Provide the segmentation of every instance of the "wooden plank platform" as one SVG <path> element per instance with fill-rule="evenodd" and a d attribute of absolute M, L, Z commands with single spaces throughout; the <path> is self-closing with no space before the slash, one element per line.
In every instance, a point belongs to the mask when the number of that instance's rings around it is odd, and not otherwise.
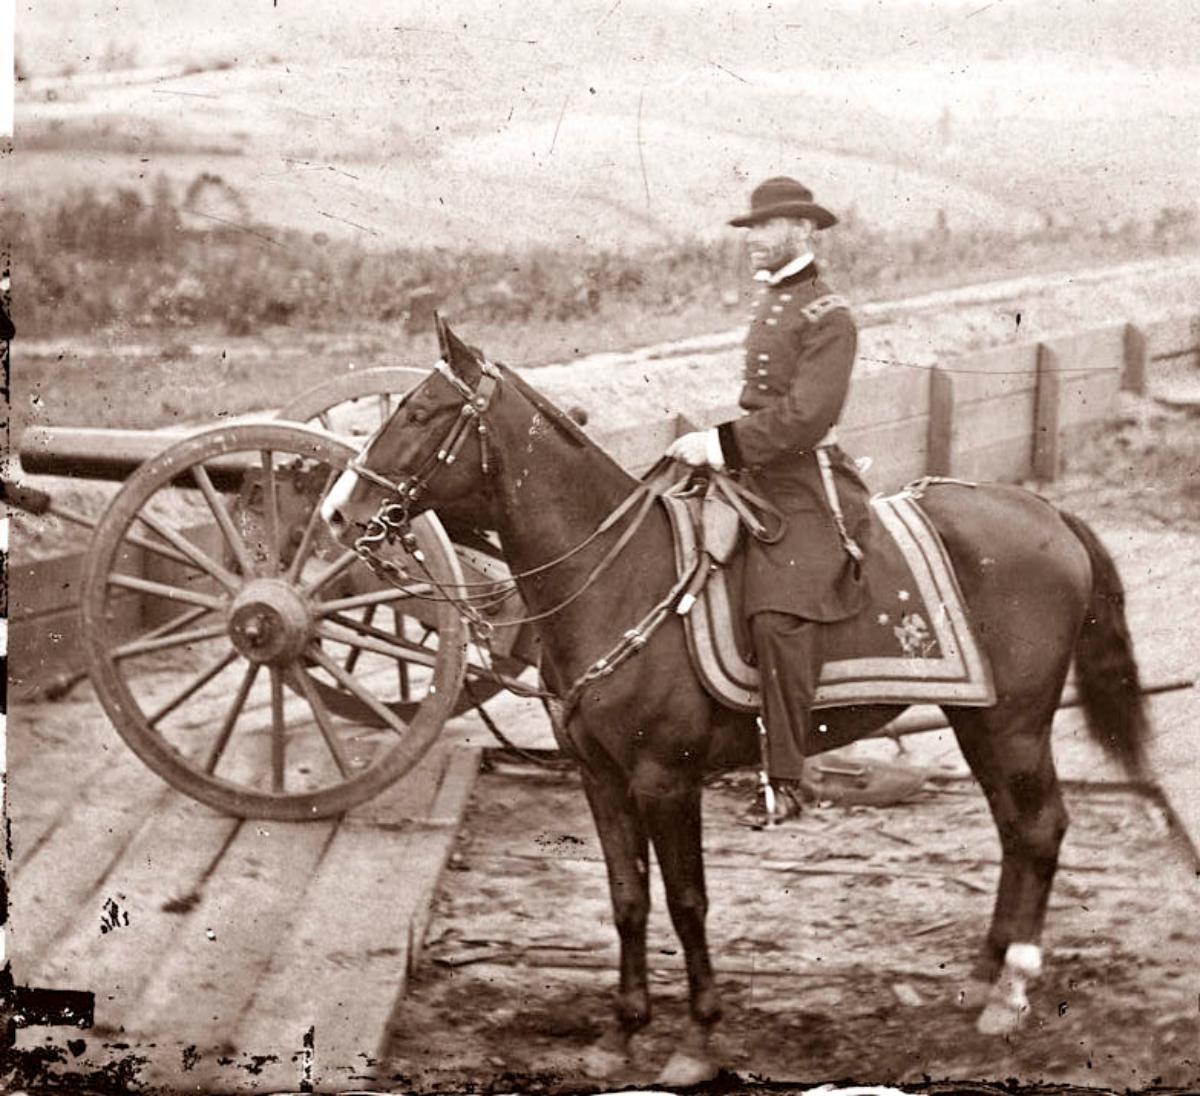
<path fill-rule="evenodd" d="M 142 1083 L 199 1091 L 327 1091 L 360 1086 L 369 1076 L 389 1016 L 404 989 L 424 935 L 431 900 L 479 767 L 479 749 L 462 745 L 463 732 L 452 727 L 405 778 L 360 811 L 320 823 L 288 824 L 227 818 L 169 788 L 137 760 L 117 736 L 85 686 L 68 702 L 20 705 L 10 714 L 8 807 L 14 848 L 7 868 L 12 897 L 7 951 L 17 985 L 91 991 L 95 996 L 95 1026 L 89 1031 L 55 1028 L 19 1028 L 16 1051 L 64 1045 L 78 1035 L 85 1047 L 67 1055 L 72 1072 L 132 1068 Z"/>

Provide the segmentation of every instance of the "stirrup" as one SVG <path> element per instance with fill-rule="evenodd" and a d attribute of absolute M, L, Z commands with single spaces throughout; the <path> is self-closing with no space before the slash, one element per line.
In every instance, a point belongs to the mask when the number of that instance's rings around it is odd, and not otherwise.
<path fill-rule="evenodd" d="M 794 782 L 772 782 L 765 772 L 760 772 L 753 805 L 738 817 L 738 824 L 755 830 L 774 829 L 798 819 L 802 812 L 802 801 L 799 786 L 793 786 Z"/>

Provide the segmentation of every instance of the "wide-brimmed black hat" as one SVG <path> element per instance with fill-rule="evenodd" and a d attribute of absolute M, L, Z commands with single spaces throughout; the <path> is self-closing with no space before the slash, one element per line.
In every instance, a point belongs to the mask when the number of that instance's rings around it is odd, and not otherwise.
<path fill-rule="evenodd" d="M 813 194 L 809 189 L 790 177 L 772 177 L 756 187 L 751 195 L 751 208 L 749 213 L 731 219 L 728 223 L 735 227 L 745 227 L 778 217 L 803 218 L 813 221 L 817 229 L 827 228 L 837 223 L 837 217 L 827 209 L 813 201 Z"/>

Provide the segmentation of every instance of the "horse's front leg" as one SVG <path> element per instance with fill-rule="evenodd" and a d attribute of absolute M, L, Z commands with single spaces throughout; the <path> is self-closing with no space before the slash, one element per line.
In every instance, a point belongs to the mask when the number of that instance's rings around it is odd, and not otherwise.
<path fill-rule="evenodd" d="M 658 1084 L 686 1087 L 713 1079 L 719 1071 L 710 1051 L 710 1035 L 721 1014 L 707 943 L 705 925 L 707 901 L 702 850 L 701 815 L 701 787 L 697 772 L 651 764 L 641 766 L 635 775 L 634 789 L 658 858 L 664 881 L 671 919 L 684 951 L 689 984 L 690 1018 L 687 1031 L 659 1075 Z"/>
<path fill-rule="evenodd" d="M 584 1055 L 584 1069 L 595 1078 L 608 1077 L 627 1063 L 631 1036 L 648 1022 L 650 1015 L 646 954 L 646 928 L 650 902 L 647 860 L 647 838 L 623 773 L 586 767 L 582 769 L 583 783 L 605 856 L 614 915 L 620 941 L 620 975 L 616 1005 L 617 1027 L 605 1033 Z"/>

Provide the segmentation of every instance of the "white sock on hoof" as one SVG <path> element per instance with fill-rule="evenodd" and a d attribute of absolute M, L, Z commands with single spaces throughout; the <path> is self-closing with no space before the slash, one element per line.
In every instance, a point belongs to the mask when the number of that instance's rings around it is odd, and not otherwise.
<path fill-rule="evenodd" d="M 978 1020 L 977 1027 L 983 1034 L 1004 1034 L 1016 1029 L 1029 1011 L 1029 1002 L 1026 990 L 1029 982 L 1040 975 L 1042 967 L 1041 948 L 1033 944 L 1010 944 L 1005 953 L 1004 966 L 992 990 L 987 1004 Z"/>
<path fill-rule="evenodd" d="M 1006 949 L 1004 964 L 1007 969 L 1022 975 L 1027 979 L 1037 978 L 1041 973 L 1042 967 L 1042 951 L 1039 945 L 1012 943 Z"/>

